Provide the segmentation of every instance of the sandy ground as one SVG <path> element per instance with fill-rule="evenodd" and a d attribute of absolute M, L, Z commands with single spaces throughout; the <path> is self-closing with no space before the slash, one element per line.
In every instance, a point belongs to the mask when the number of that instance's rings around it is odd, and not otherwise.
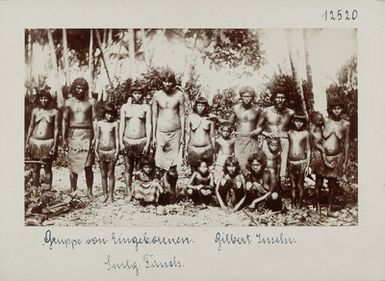
<path fill-rule="evenodd" d="M 236 212 L 229 212 L 213 206 L 194 206 L 190 201 L 185 201 L 163 207 L 151 205 L 143 206 L 134 201 L 128 203 L 125 197 L 123 170 L 123 165 L 118 163 L 116 171 L 115 201 L 111 203 L 102 203 L 102 197 L 101 180 L 98 166 L 94 166 L 94 186 L 93 190 L 95 197 L 91 203 L 87 198 L 84 174 L 80 175 L 78 180 L 79 200 L 85 204 L 80 208 L 71 210 L 65 214 L 49 217 L 41 225 L 66 226 L 264 226 L 345 226 L 358 224 L 357 203 L 346 202 L 346 193 L 341 190 L 340 195 L 336 199 L 337 210 L 335 218 L 327 217 L 324 205 L 319 216 L 311 204 L 314 190 L 307 187 L 305 194 L 305 201 L 306 207 L 301 210 L 290 210 L 290 200 L 284 197 L 284 203 L 289 208 L 280 212 L 275 212 L 262 208 L 255 210 L 246 209 Z M 53 171 L 54 177 L 53 188 L 63 197 L 68 196 L 70 192 L 68 169 L 61 167 L 55 167 Z M 179 185 L 183 185 L 186 179 L 181 177 Z M 325 191 L 323 197 L 325 202 L 326 196 Z"/>

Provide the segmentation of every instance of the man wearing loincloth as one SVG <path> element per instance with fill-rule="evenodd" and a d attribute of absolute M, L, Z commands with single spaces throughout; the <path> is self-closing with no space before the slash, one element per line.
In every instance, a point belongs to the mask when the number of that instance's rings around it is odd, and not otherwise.
<path fill-rule="evenodd" d="M 75 192 L 77 188 L 77 183 L 78 175 L 84 168 L 87 185 L 87 194 L 90 200 L 92 199 L 92 195 L 93 175 L 92 166 L 94 163 L 94 153 L 93 149 L 95 141 L 94 138 L 94 129 L 96 124 L 95 103 L 94 99 L 88 96 L 88 82 L 82 78 L 76 78 L 72 84 L 71 89 L 72 97 L 66 100 L 64 105 L 63 112 L 62 130 L 63 134 L 63 146 L 66 152 L 68 150 L 68 166 L 70 170 L 70 177 L 71 191 Z"/>
<path fill-rule="evenodd" d="M 128 202 L 132 199 L 132 191 L 131 189 L 133 173 L 134 168 L 138 169 L 138 165 L 141 158 L 147 154 L 149 150 L 152 126 L 151 123 L 151 109 L 149 105 L 143 103 L 143 98 L 145 90 L 139 82 L 135 82 L 131 89 L 131 96 L 133 97 L 128 99 L 127 103 L 122 106 L 120 112 L 120 145 L 123 151 L 125 167 L 125 176 Z"/>
<path fill-rule="evenodd" d="M 258 127 L 258 132 L 262 132 L 262 136 L 269 138 L 280 138 L 281 154 L 281 163 L 280 168 L 279 175 L 281 179 L 286 176 L 286 171 L 289 146 L 288 134 L 290 123 L 291 118 L 294 114 L 294 110 L 287 108 L 286 104 L 287 100 L 287 90 L 282 87 L 278 87 L 272 94 L 272 100 L 274 105 L 263 109 L 259 122 Z M 266 138 L 263 143 L 263 151 L 267 150 L 267 143 Z M 277 184 L 280 189 L 280 181 Z"/>
<path fill-rule="evenodd" d="M 30 158 L 33 160 L 41 161 L 44 165 L 45 175 L 45 182 L 51 189 L 52 181 L 52 163 L 57 153 L 57 145 L 59 114 L 57 109 L 52 108 L 52 98 L 48 90 L 43 89 L 39 91 L 36 98 L 39 105 L 33 109 L 26 140 L 26 148 Z M 41 163 L 34 163 L 32 168 L 33 184 L 33 192 L 36 193 L 38 188 L 40 185 L 40 175 Z"/>
<path fill-rule="evenodd" d="M 166 70 L 161 75 L 163 89 L 154 93 L 152 106 L 153 126 L 153 144 L 155 151 L 155 162 L 156 166 L 160 171 L 167 183 L 165 187 L 165 193 L 167 197 L 166 202 L 174 201 L 175 197 L 175 188 L 178 177 L 176 168 L 180 157 L 179 153 L 184 150 L 185 128 L 184 94 L 176 88 L 176 81 L 174 73 L 170 70 Z"/>
<path fill-rule="evenodd" d="M 328 109 L 329 118 L 325 118 L 325 125 L 322 134 L 324 142 L 323 141 L 323 146 L 325 153 L 325 166 L 324 175 L 328 182 L 329 193 L 328 198 L 327 215 L 332 217 L 332 205 L 334 198 L 334 193 L 337 186 L 337 178 L 342 177 L 346 170 L 348 161 L 350 122 L 342 118 L 343 110 L 344 110 L 343 103 L 340 99 L 328 101 Z"/>
<path fill-rule="evenodd" d="M 188 162 L 191 167 L 192 171 L 196 171 L 198 164 L 201 160 L 204 160 L 208 166 L 212 165 L 214 161 L 215 142 L 214 125 L 213 121 L 208 119 L 208 103 L 207 99 L 203 97 L 199 97 L 194 104 L 193 113 L 189 115 L 187 123 L 187 127 L 186 140 L 187 148 Z"/>
<path fill-rule="evenodd" d="M 249 156 L 257 151 L 258 147 L 258 143 L 257 138 L 259 133 L 261 133 L 257 131 L 257 125 L 259 121 L 261 115 L 262 109 L 252 103 L 255 97 L 255 90 L 248 86 L 246 86 L 241 88 L 239 92 L 241 99 L 241 103 L 234 106 L 234 110 L 229 120 L 232 124 L 236 123 L 236 128 L 234 148 L 234 152 L 235 156 L 239 162 L 242 171 L 246 168 L 247 160 Z"/>

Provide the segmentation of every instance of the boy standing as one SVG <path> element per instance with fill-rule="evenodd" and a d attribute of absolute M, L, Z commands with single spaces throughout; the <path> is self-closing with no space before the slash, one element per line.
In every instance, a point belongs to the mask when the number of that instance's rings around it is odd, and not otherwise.
<path fill-rule="evenodd" d="M 291 183 L 291 190 L 292 208 L 302 208 L 302 203 L 304 191 L 304 179 L 308 172 L 310 159 L 310 146 L 309 133 L 306 129 L 306 116 L 302 114 L 294 114 L 292 120 L 292 124 L 293 128 L 288 132 L 289 146 L 288 163 L 288 167 L 289 175 Z"/>

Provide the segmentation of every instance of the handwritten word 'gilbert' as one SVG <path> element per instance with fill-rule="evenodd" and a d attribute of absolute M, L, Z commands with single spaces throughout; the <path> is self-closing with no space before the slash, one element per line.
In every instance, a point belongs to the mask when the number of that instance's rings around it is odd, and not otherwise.
<path fill-rule="evenodd" d="M 215 236 L 214 242 L 216 243 L 218 252 L 222 250 L 223 246 L 228 245 L 236 246 L 256 244 L 276 245 L 280 244 L 281 245 L 288 245 L 295 244 L 296 240 L 290 237 L 286 237 L 282 232 L 277 236 L 266 237 L 259 233 L 257 233 L 254 235 L 249 234 L 241 235 L 236 235 L 231 233 L 217 232 Z"/>

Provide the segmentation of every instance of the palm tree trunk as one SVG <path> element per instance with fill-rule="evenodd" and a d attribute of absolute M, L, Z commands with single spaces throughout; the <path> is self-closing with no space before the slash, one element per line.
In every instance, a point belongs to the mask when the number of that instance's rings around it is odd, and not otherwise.
<path fill-rule="evenodd" d="M 314 99 L 313 88 L 312 71 L 310 63 L 309 42 L 308 34 L 306 29 L 304 29 L 303 32 L 304 45 L 305 55 L 306 68 L 307 80 L 307 84 L 309 88 L 307 92 L 307 95 L 305 95 L 305 101 L 307 106 L 310 113 L 314 111 Z"/>
<path fill-rule="evenodd" d="M 89 96 L 92 97 L 93 85 L 93 48 L 93 31 L 94 30 L 90 29 L 90 33 L 89 50 L 88 61 L 89 77 L 90 81 L 89 79 L 90 85 Z"/>
<path fill-rule="evenodd" d="M 58 71 L 58 67 L 56 53 L 53 38 L 51 29 L 47 29 L 48 41 L 50 49 L 51 56 L 53 69 L 55 80 L 55 88 L 54 92 L 56 96 L 57 101 L 57 105 L 60 109 L 63 106 L 64 102 L 62 92 L 60 88 L 60 84 Z"/>
<path fill-rule="evenodd" d="M 27 55 L 26 59 L 27 69 L 27 85 L 26 83 L 27 89 L 27 94 L 30 95 L 32 94 L 32 38 L 31 31 L 30 29 L 26 32 L 28 33 L 27 38 Z"/>
<path fill-rule="evenodd" d="M 100 50 L 103 63 L 107 76 L 108 79 L 111 86 L 112 86 L 112 82 L 110 77 L 108 67 L 105 56 L 102 46 L 100 36 L 98 30 L 95 30 L 96 37 L 98 46 Z"/>
<path fill-rule="evenodd" d="M 135 36 L 134 29 L 128 29 L 128 41 L 129 39 L 128 45 L 129 57 L 129 61 L 130 77 L 132 78 L 134 77 L 136 73 L 135 68 Z"/>
<path fill-rule="evenodd" d="M 298 62 L 295 57 L 296 49 L 293 45 L 291 41 L 292 41 L 291 35 L 292 37 L 292 35 L 290 31 L 286 31 L 286 36 L 289 54 L 290 61 L 292 72 L 292 74 L 294 78 L 296 86 L 296 90 L 299 101 L 300 104 L 297 104 L 297 109 L 301 109 L 306 116 L 308 116 L 308 113 L 306 107 L 303 90 L 301 80 L 299 76 L 298 69 Z"/>
<path fill-rule="evenodd" d="M 66 85 L 69 86 L 70 86 L 71 82 L 70 75 L 69 66 L 68 49 L 67 34 L 66 29 L 62 29 L 63 35 L 63 51 L 64 63 L 66 78 Z"/>

